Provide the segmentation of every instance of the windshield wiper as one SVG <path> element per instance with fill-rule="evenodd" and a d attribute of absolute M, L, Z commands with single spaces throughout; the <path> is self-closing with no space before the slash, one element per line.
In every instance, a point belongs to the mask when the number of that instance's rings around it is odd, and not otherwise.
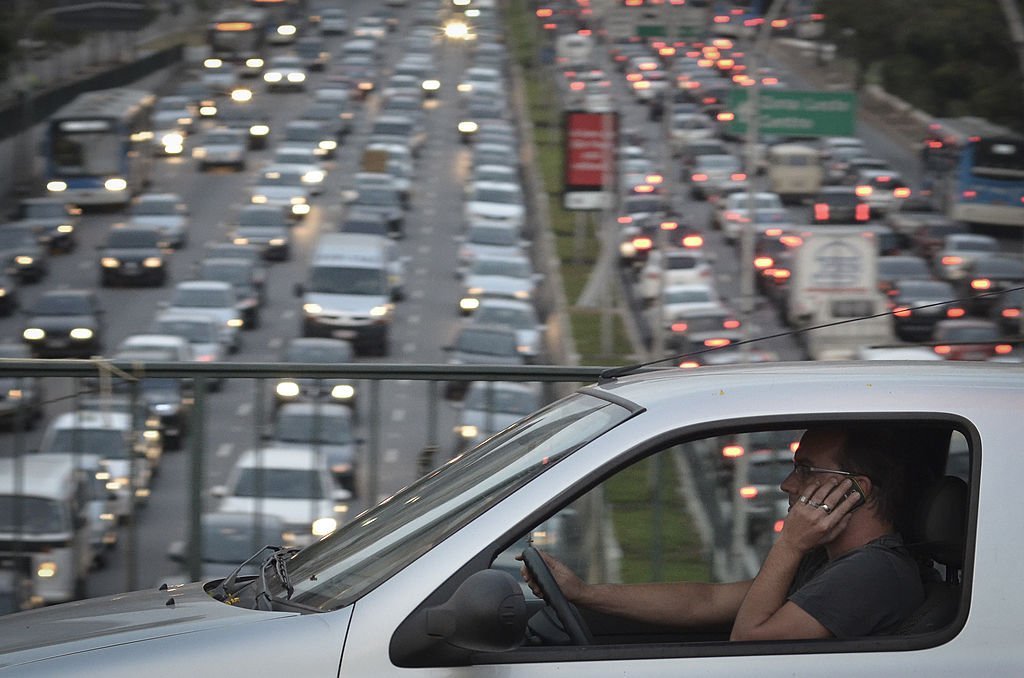
<path fill-rule="evenodd" d="M 239 574 L 244 567 L 258 558 L 266 551 L 270 550 L 275 552 L 285 548 L 280 546 L 266 545 L 244 561 L 233 570 L 213 591 L 212 596 L 219 601 L 223 602 L 234 596 L 245 584 L 236 587 L 236 581 Z"/>
<path fill-rule="evenodd" d="M 278 549 L 262 564 L 258 580 L 258 586 L 255 601 L 258 609 L 266 611 L 273 611 L 273 601 L 284 602 L 289 601 L 294 589 L 288 577 L 286 561 L 301 549 L 293 547 L 283 547 Z M 269 594 L 266 574 L 269 564 L 274 566 L 275 573 L 285 589 L 287 596 L 283 600 L 273 597 Z"/>

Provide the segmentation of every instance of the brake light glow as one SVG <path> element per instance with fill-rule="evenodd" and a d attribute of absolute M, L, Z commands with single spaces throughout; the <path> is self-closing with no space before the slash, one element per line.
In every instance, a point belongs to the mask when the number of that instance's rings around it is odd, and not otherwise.
<path fill-rule="evenodd" d="M 688 235 L 683 238 L 681 242 L 682 246 L 686 248 L 698 248 L 703 246 L 704 242 L 702 236 L 698 235 Z"/>
<path fill-rule="evenodd" d="M 638 237 L 633 240 L 634 247 L 638 250 L 650 250 L 653 246 L 653 242 L 650 238 L 646 237 Z"/>
<path fill-rule="evenodd" d="M 737 445 L 727 445 L 722 448 L 722 456 L 726 458 L 736 458 L 744 455 L 744 449 L 741 445 Z"/>
<path fill-rule="evenodd" d="M 758 494 L 757 488 L 752 486 L 746 486 L 739 489 L 739 493 L 742 498 L 750 500 L 756 498 Z"/>
<path fill-rule="evenodd" d="M 710 338 L 704 340 L 703 345 L 709 348 L 715 348 L 728 345 L 731 343 L 731 340 L 726 338 Z"/>
<path fill-rule="evenodd" d="M 661 184 L 663 181 L 663 176 L 659 174 L 653 174 L 645 176 L 645 181 L 650 184 Z"/>
<path fill-rule="evenodd" d="M 947 310 L 946 314 L 948 318 L 958 318 L 962 317 L 966 315 L 966 310 L 962 308 L 958 307 L 952 307 Z"/>
<path fill-rule="evenodd" d="M 1006 308 L 1001 311 L 1001 316 L 1005 318 L 1019 318 L 1021 315 L 1021 310 L 1018 308 Z"/>
<path fill-rule="evenodd" d="M 660 229 L 664 231 L 670 231 L 678 229 L 678 223 L 673 221 L 666 221 L 660 223 Z"/>
<path fill-rule="evenodd" d="M 870 207 L 866 204 L 862 203 L 855 206 L 855 221 L 868 221 L 870 217 Z"/>
<path fill-rule="evenodd" d="M 747 176 L 745 173 L 734 173 L 731 175 L 731 179 L 735 181 L 742 181 L 746 180 Z"/>
<path fill-rule="evenodd" d="M 620 224 L 629 224 L 633 221 L 632 217 L 628 216 L 621 216 L 617 218 L 617 222 Z"/>
<path fill-rule="evenodd" d="M 1004 355 L 1008 354 L 1012 352 L 1012 346 L 1008 344 L 1000 344 L 995 346 L 995 353 L 1000 355 Z"/>
<path fill-rule="evenodd" d="M 893 190 L 893 196 L 896 198 L 904 199 L 909 197 L 911 193 L 910 189 L 906 187 L 899 187 Z"/>
<path fill-rule="evenodd" d="M 968 199 L 973 199 L 977 196 L 977 192 L 973 190 L 966 190 L 962 192 L 963 198 Z"/>
<path fill-rule="evenodd" d="M 987 290 L 991 288 L 991 281 L 988 279 L 982 278 L 971 280 L 970 285 L 972 289 L 979 290 Z"/>
<path fill-rule="evenodd" d="M 782 228 L 772 227 L 765 230 L 765 235 L 769 237 L 777 237 L 782 235 Z"/>
<path fill-rule="evenodd" d="M 948 266 L 959 265 L 963 263 L 963 261 L 961 257 L 954 255 L 946 255 L 941 258 L 941 264 Z"/>
<path fill-rule="evenodd" d="M 674 332 L 685 332 L 688 328 L 688 324 L 684 322 L 678 322 L 671 325 L 671 330 Z"/>
<path fill-rule="evenodd" d="M 951 353 L 951 347 L 947 345 L 938 345 L 934 347 L 934 352 L 939 355 L 947 355 Z"/>
<path fill-rule="evenodd" d="M 871 195 L 873 191 L 872 187 L 868 185 L 858 185 L 855 189 L 855 194 L 861 197 L 866 197 Z"/>
<path fill-rule="evenodd" d="M 756 269 L 764 269 L 768 268 L 772 266 L 774 262 L 771 257 L 763 256 L 754 258 L 754 265 Z"/>
<path fill-rule="evenodd" d="M 784 235 L 779 238 L 780 243 L 786 246 L 791 248 L 798 247 L 803 244 L 802 237 L 794 235 Z"/>
<path fill-rule="evenodd" d="M 691 175 L 691 180 L 694 182 L 702 182 L 707 181 L 708 177 L 706 174 L 700 173 Z"/>
<path fill-rule="evenodd" d="M 784 526 L 784 519 L 779 519 L 774 522 L 773 528 L 773 533 L 780 533 Z"/>
<path fill-rule="evenodd" d="M 896 307 L 892 312 L 895 317 L 904 318 L 911 317 L 912 313 L 910 309 L 906 307 Z"/>
<path fill-rule="evenodd" d="M 680 368 L 687 369 L 691 369 L 699 367 L 701 365 L 697 361 L 693 360 L 687 360 L 682 362 L 677 366 Z"/>
<path fill-rule="evenodd" d="M 827 221 L 829 218 L 829 212 L 830 212 L 828 204 L 824 203 L 816 203 L 814 206 L 814 219 L 818 221 Z"/>

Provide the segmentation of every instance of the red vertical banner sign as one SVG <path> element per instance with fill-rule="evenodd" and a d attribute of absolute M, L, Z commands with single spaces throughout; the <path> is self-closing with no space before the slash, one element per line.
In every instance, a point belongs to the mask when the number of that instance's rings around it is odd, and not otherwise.
<path fill-rule="evenodd" d="M 564 151 L 563 155 L 564 181 L 563 201 L 566 209 L 602 209 L 610 199 L 615 186 L 615 150 L 617 142 L 618 116 L 616 112 L 593 112 L 569 111 L 564 114 L 563 127 Z"/>

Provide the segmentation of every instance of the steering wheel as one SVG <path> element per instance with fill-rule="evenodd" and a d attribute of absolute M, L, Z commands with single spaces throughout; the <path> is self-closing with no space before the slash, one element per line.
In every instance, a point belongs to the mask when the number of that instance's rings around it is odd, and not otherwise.
<path fill-rule="evenodd" d="M 583 645 L 592 644 L 592 637 L 578 613 L 572 606 L 559 587 L 549 568 L 540 553 L 533 546 L 527 546 L 522 553 L 522 559 L 531 577 L 540 589 L 543 599 L 552 609 L 574 645 Z"/>

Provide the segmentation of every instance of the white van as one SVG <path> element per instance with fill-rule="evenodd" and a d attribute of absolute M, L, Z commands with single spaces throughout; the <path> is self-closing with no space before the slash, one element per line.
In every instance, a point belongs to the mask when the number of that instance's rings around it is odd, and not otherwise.
<path fill-rule="evenodd" d="M 12 566 L 30 579 L 33 601 L 49 604 L 68 601 L 84 597 L 86 577 L 95 557 L 90 543 L 89 526 L 83 511 L 83 502 L 88 495 L 87 476 L 68 455 L 35 454 L 18 458 L 0 457 L 0 559 L 8 568 Z"/>
<path fill-rule="evenodd" d="M 805 199 L 817 194 L 823 182 L 823 170 L 819 150 L 803 144 L 779 144 L 769 148 L 767 153 L 766 170 L 769 183 L 769 190 L 780 195 L 784 202 L 793 202 Z"/>
<path fill-rule="evenodd" d="M 301 329 L 303 336 L 324 336 L 350 340 L 358 351 L 387 355 L 389 334 L 395 302 L 404 297 L 404 271 L 406 259 L 398 253 L 397 245 L 388 238 L 376 235 L 349 233 L 328 233 L 320 236 L 311 261 L 307 283 L 296 284 L 295 294 L 302 298 L 303 321 Z"/>

